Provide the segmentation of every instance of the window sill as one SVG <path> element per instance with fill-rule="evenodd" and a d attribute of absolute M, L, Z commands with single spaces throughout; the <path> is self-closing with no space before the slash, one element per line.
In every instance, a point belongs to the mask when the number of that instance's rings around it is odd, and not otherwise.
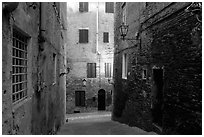
<path fill-rule="evenodd" d="M 32 98 L 30 97 L 31 98 L 26 97 L 26 98 L 18 102 L 14 103 L 13 104 L 12 111 L 14 112 L 20 107 L 26 103 Z"/>

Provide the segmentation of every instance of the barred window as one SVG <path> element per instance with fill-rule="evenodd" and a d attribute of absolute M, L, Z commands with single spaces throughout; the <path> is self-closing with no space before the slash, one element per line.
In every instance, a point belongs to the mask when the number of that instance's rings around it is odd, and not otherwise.
<path fill-rule="evenodd" d="M 26 98 L 27 96 L 27 43 L 28 37 L 27 37 L 21 33 L 14 29 L 13 32 L 13 38 L 12 55 L 12 102 L 15 103 L 20 101 Z"/>

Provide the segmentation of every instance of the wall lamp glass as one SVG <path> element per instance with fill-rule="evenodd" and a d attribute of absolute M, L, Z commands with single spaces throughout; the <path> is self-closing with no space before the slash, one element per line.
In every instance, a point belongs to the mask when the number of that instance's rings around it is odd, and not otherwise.
<path fill-rule="evenodd" d="M 137 31 L 136 33 L 135 36 L 135 39 L 134 37 L 132 38 L 128 38 L 126 37 L 128 32 L 129 26 L 130 25 L 128 25 L 123 22 L 119 28 L 120 34 L 122 38 L 123 42 L 124 40 L 128 40 L 132 42 L 133 43 L 132 41 L 139 41 L 140 42 L 139 36 Z"/>
<path fill-rule="evenodd" d="M 84 79 L 82 80 L 83 84 L 83 87 L 86 87 L 86 79 Z"/>

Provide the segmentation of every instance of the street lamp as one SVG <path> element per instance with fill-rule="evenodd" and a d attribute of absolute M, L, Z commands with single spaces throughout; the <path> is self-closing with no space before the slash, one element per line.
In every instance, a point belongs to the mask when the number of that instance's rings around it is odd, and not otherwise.
<path fill-rule="evenodd" d="M 82 80 L 83 84 L 83 87 L 86 87 L 86 79 L 84 79 Z"/>
<path fill-rule="evenodd" d="M 124 22 L 123 22 L 120 27 L 120 29 L 119 27 L 120 33 L 121 35 L 123 40 L 125 40 L 125 38 L 127 34 L 129 26 L 124 24 Z"/>
<path fill-rule="evenodd" d="M 126 38 L 128 32 L 129 26 L 130 25 L 127 25 L 123 22 L 119 28 L 120 34 L 122 38 L 123 42 L 124 40 L 128 40 L 132 42 L 133 43 L 132 41 L 139 41 L 140 43 L 140 39 L 138 37 L 138 32 L 136 32 L 135 37 L 136 38 Z M 135 45 L 136 45 L 136 44 L 135 43 Z"/>

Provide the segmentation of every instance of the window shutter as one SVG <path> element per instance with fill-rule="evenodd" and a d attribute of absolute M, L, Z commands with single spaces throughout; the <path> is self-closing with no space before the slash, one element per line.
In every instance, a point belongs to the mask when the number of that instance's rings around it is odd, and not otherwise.
<path fill-rule="evenodd" d="M 105 11 L 107 12 L 105 13 L 114 13 L 114 3 L 112 2 L 106 2 L 106 6 L 104 7 L 106 7 Z"/>
<path fill-rule="evenodd" d="M 77 91 L 75 91 L 75 105 L 78 106 L 80 105 L 79 100 L 79 92 Z"/>
<path fill-rule="evenodd" d="M 95 78 L 96 76 L 96 63 L 87 63 L 87 78 Z"/>
<path fill-rule="evenodd" d="M 87 12 L 88 12 L 88 2 L 84 2 L 84 11 Z"/>
<path fill-rule="evenodd" d="M 90 70 L 91 72 L 90 67 L 90 63 L 87 63 L 87 78 L 88 78 L 92 77 L 90 75 Z"/>
<path fill-rule="evenodd" d="M 86 29 L 80 29 L 79 32 L 79 43 L 88 43 L 88 30 Z"/>
<path fill-rule="evenodd" d="M 88 2 L 79 2 L 79 11 L 82 12 L 88 12 Z"/>
<path fill-rule="evenodd" d="M 104 32 L 103 35 L 103 41 L 104 43 L 108 43 L 109 41 L 109 33 L 108 32 Z"/>
<path fill-rule="evenodd" d="M 111 77 L 111 63 L 105 63 L 105 77 Z"/>
<path fill-rule="evenodd" d="M 79 92 L 81 93 L 80 99 L 81 101 L 80 105 L 81 103 L 81 106 L 85 106 L 85 92 L 83 91 Z"/>
<path fill-rule="evenodd" d="M 79 2 L 79 11 L 82 12 L 83 12 L 83 2 Z"/>
<path fill-rule="evenodd" d="M 83 38 L 81 37 L 83 37 L 82 32 L 82 30 L 79 30 L 79 43 L 82 43 L 83 39 L 82 41 Z"/>
<path fill-rule="evenodd" d="M 96 63 L 93 63 L 92 68 L 92 77 L 95 78 L 96 76 Z"/>
<path fill-rule="evenodd" d="M 84 43 L 88 43 L 88 30 L 84 30 Z"/>

